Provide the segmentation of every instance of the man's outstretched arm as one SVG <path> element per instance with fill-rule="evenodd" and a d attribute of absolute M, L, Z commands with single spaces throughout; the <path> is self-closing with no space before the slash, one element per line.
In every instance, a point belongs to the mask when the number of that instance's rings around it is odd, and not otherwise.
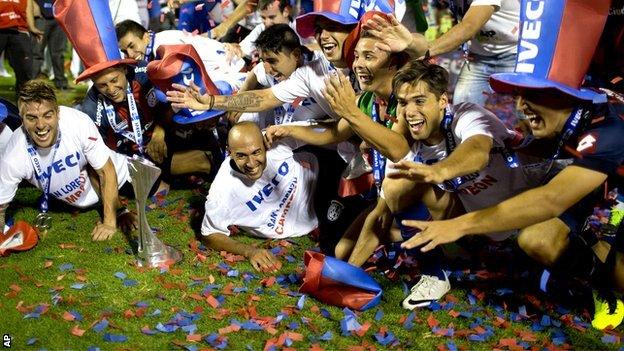
<path fill-rule="evenodd" d="M 607 174 L 577 166 L 568 166 L 556 176 L 546 185 L 529 190 L 491 207 L 482 210 L 471 212 L 451 220 L 429 222 L 411 221 L 404 221 L 405 225 L 417 227 L 423 231 L 406 242 L 402 246 L 408 249 L 426 244 L 421 251 L 427 251 L 441 244 L 452 242 L 466 235 L 473 234 L 480 234 L 524 228 L 558 216 L 571 207 L 602 184 L 607 178 Z"/>

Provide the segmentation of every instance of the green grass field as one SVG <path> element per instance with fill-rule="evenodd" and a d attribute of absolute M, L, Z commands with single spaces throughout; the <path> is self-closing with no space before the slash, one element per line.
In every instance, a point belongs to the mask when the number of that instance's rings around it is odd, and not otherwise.
<path fill-rule="evenodd" d="M 326 305 L 310 297 L 301 297 L 297 292 L 303 267 L 303 253 L 316 245 L 307 238 L 285 241 L 264 242 L 244 237 L 240 239 L 275 249 L 284 265 L 278 274 L 256 273 L 249 263 L 235 256 L 205 250 L 197 246 L 195 227 L 200 219 L 206 188 L 197 189 L 174 190 L 149 208 L 148 219 L 163 241 L 184 251 L 183 261 L 167 270 L 148 270 L 136 268 L 132 249 L 136 247 L 135 238 L 118 235 L 108 242 L 91 242 L 90 233 L 99 215 L 95 209 L 81 212 L 57 206 L 52 208 L 53 227 L 33 250 L 0 258 L 1 315 L 0 334 L 11 336 L 12 349 L 82 350 L 86 349 L 119 350 L 206 349 L 249 350 L 286 349 L 364 350 L 385 349 L 423 350 L 560 349 L 572 348 L 586 350 L 617 349 L 620 345 L 620 329 L 607 334 L 593 330 L 587 325 L 587 316 L 577 317 L 540 298 L 505 290 L 484 290 L 481 284 L 463 283 L 464 288 L 454 290 L 438 305 L 411 313 L 399 307 L 404 295 L 404 286 L 400 281 L 392 282 L 379 273 L 372 274 L 385 290 L 382 303 L 373 309 L 356 314 L 356 323 L 340 308 Z M 8 211 L 9 216 L 32 222 L 36 216 L 38 191 L 32 188 L 22 188 Z M 12 98 L 11 79 L 0 80 L 0 95 Z M 85 91 L 81 89 L 61 94 L 59 100 L 66 104 Z M 485 273 L 461 276 L 482 279 Z M 350 324 L 352 331 L 342 331 L 342 323 Z"/>

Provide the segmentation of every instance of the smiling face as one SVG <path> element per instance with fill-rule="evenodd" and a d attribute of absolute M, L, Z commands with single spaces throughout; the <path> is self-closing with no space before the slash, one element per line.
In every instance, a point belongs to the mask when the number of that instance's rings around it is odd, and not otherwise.
<path fill-rule="evenodd" d="M 93 78 L 95 88 L 102 94 L 114 102 L 119 103 L 126 100 L 126 88 L 128 83 L 125 74 L 126 72 L 125 67 L 116 66 L 103 71 Z"/>
<path fill-rule="evenodd" d="M 360 38 L 355 48 L 353 68 L 359 83 L 360 88 L 365 91 L 372 91 L 380 95 L 389 96 L 392 90 L 392 78 L 397 70 L 394 66 L 390 67 L 390 55 L 387 51 L 382 51 L 375 47 L 376 38 Z"/>
<path fill-rule="evenodd" d="M 46 100 L 39 101 L 19 102 L 19 111 L 22 118 L 24 128 L 37 147 L 46 148 L 51 147 L 56 141 L 58 131 L 59 115 L 59 109 L 55 102 Z"/>
<path fill-rule="evenodd" d="M 282 51 L 278 53 L 265 50 L 260 50 L 260 57 L 264 65 L 266 72 L 274 77 L 277 81 L 281 81 L 285 80 L 297 69 L 301 53 L 300 49 L 296 49 L 287 54 Z"/>
<path fill-rule="evenodd" d="M 316 32 L 315 37 L 325 56 L 328 60 L 338 68 L 342 68 L 346 67 L 342 53 L 345 40 L 355 25 L 347 26 L 334 22 L 319 16 L 315 24 L 315 28 Z"/>
<path fill-rule="evenodd" d="M 551 91 L 537 90 L 528 90 L 521 93 L 516 100 L 516 107 L 520 112 L 526 116 L 533 134 L 536 138 L 554 138 L 562 131 L 568 118 L 574 109 L 575 102 L 567 97 L 563 94 Z"/>
<path fill-rule="evenodd" d="M 290 17 L 290 9 L 287 5 L 282 12 L 279 7 L 279 1 L 275 1 L 269 5 L 264 9 L 259 11 L 260 16 L 264 25 L 267 28 L 275 24 L 288 23 L 290 22 L 289 15 Z"/>
<path fill-rule="evenodd" d="M 137 60 L 143 60 L 148 43 L 149 45 L 150 36 L 147 31 L 141 38 L 132 32 L 128 32 L 127 34 L 118 40 L 118 45 L 125 57 Z"/>
<path fill-rule="evenodd" d="M 247 123 L 243 122 L 234 126 L 230 131 L 228 137 L 228 148 L 232 159 L 235 163 L 239 171 L 245 175 L 250 180 L 255 181 L 261 177 L 266 167 L 266 150 L 264 144 L 262 135 L 259 129 L 255 123 Z"/>
<path fill-rule="evenodd" d="M 440 124 L 446 107 L 448 103 L 446 94 L 442 94 L 439 98 L 429 90 L 429 85 L 423 81 L 419 81 L 415 83 L 405 83 L 399 86 L 396 93 L 398 103 L 397 110 L 397 116 L 405 121 L 409 128 L 411 136 L 416 140 L 420 140 L 429 145 L 436 145 L 443 140 Z"/>

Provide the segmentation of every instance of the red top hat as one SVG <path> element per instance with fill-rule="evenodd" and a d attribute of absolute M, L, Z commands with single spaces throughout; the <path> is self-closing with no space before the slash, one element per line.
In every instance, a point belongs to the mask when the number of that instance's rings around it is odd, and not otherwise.
<path fill-rule="evenodd" d="M 38 242 L 38 231 L 26 222 L 22 221 L 17 221 L 6 233 L 2 233 L 2 228 L 0 228 L 0 256 L 8 256 L 11 252 L 28 250 L 35 246 Z"/>
<path fill-rule="evenodd" d="M 523 0 L 521 6 L 521 29 L 518 47 L 518 55 L 515 72 L 493 74 L 490 79 L 490 84 L 496 92 L 511 93 L 516 89 L 556 89 L 575 98 L 596 103 L 606 102 L 606 97 L 594 91 L 580 88 L 603 30 L 609 10 L 611 0 L 550 0 L 546 2 L 540 2 Z"/>
<path fill-rule="evenodd" d="M 54 15 L 66 34 L 87 69 L 76 78 L 76 82 L 84 80 L 105 69 L 122 64 L 135 64 L 136 60 L 128 59 L 122 59 L 119 50 L 111 13 L 107 1 L 99 0 L 56 0 L 54 4 Z"/>

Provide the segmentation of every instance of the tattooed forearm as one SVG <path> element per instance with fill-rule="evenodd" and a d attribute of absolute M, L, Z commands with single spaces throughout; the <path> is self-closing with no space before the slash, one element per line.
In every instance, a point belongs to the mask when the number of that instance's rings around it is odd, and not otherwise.
<path fill-rule="evenodd" d="M 255 90 L 243 92 L 232 96 L 215 96 L 213 108 L 216 109 L 228 111 L 251 112 L 258 112 L 272 109 L 276 107 L 280 106 L 284 103 L 275 97 L 270 89 L 261 89 L 259 90 Z"/>
<path fill-rule="evenodd" d="M 243 92 L 239 94 L 231 96 L 216 96 L 213 109 L 232 111 L 254 111 L 261 106 L 261 96 L 252 90 L 247 92 Z"/>

